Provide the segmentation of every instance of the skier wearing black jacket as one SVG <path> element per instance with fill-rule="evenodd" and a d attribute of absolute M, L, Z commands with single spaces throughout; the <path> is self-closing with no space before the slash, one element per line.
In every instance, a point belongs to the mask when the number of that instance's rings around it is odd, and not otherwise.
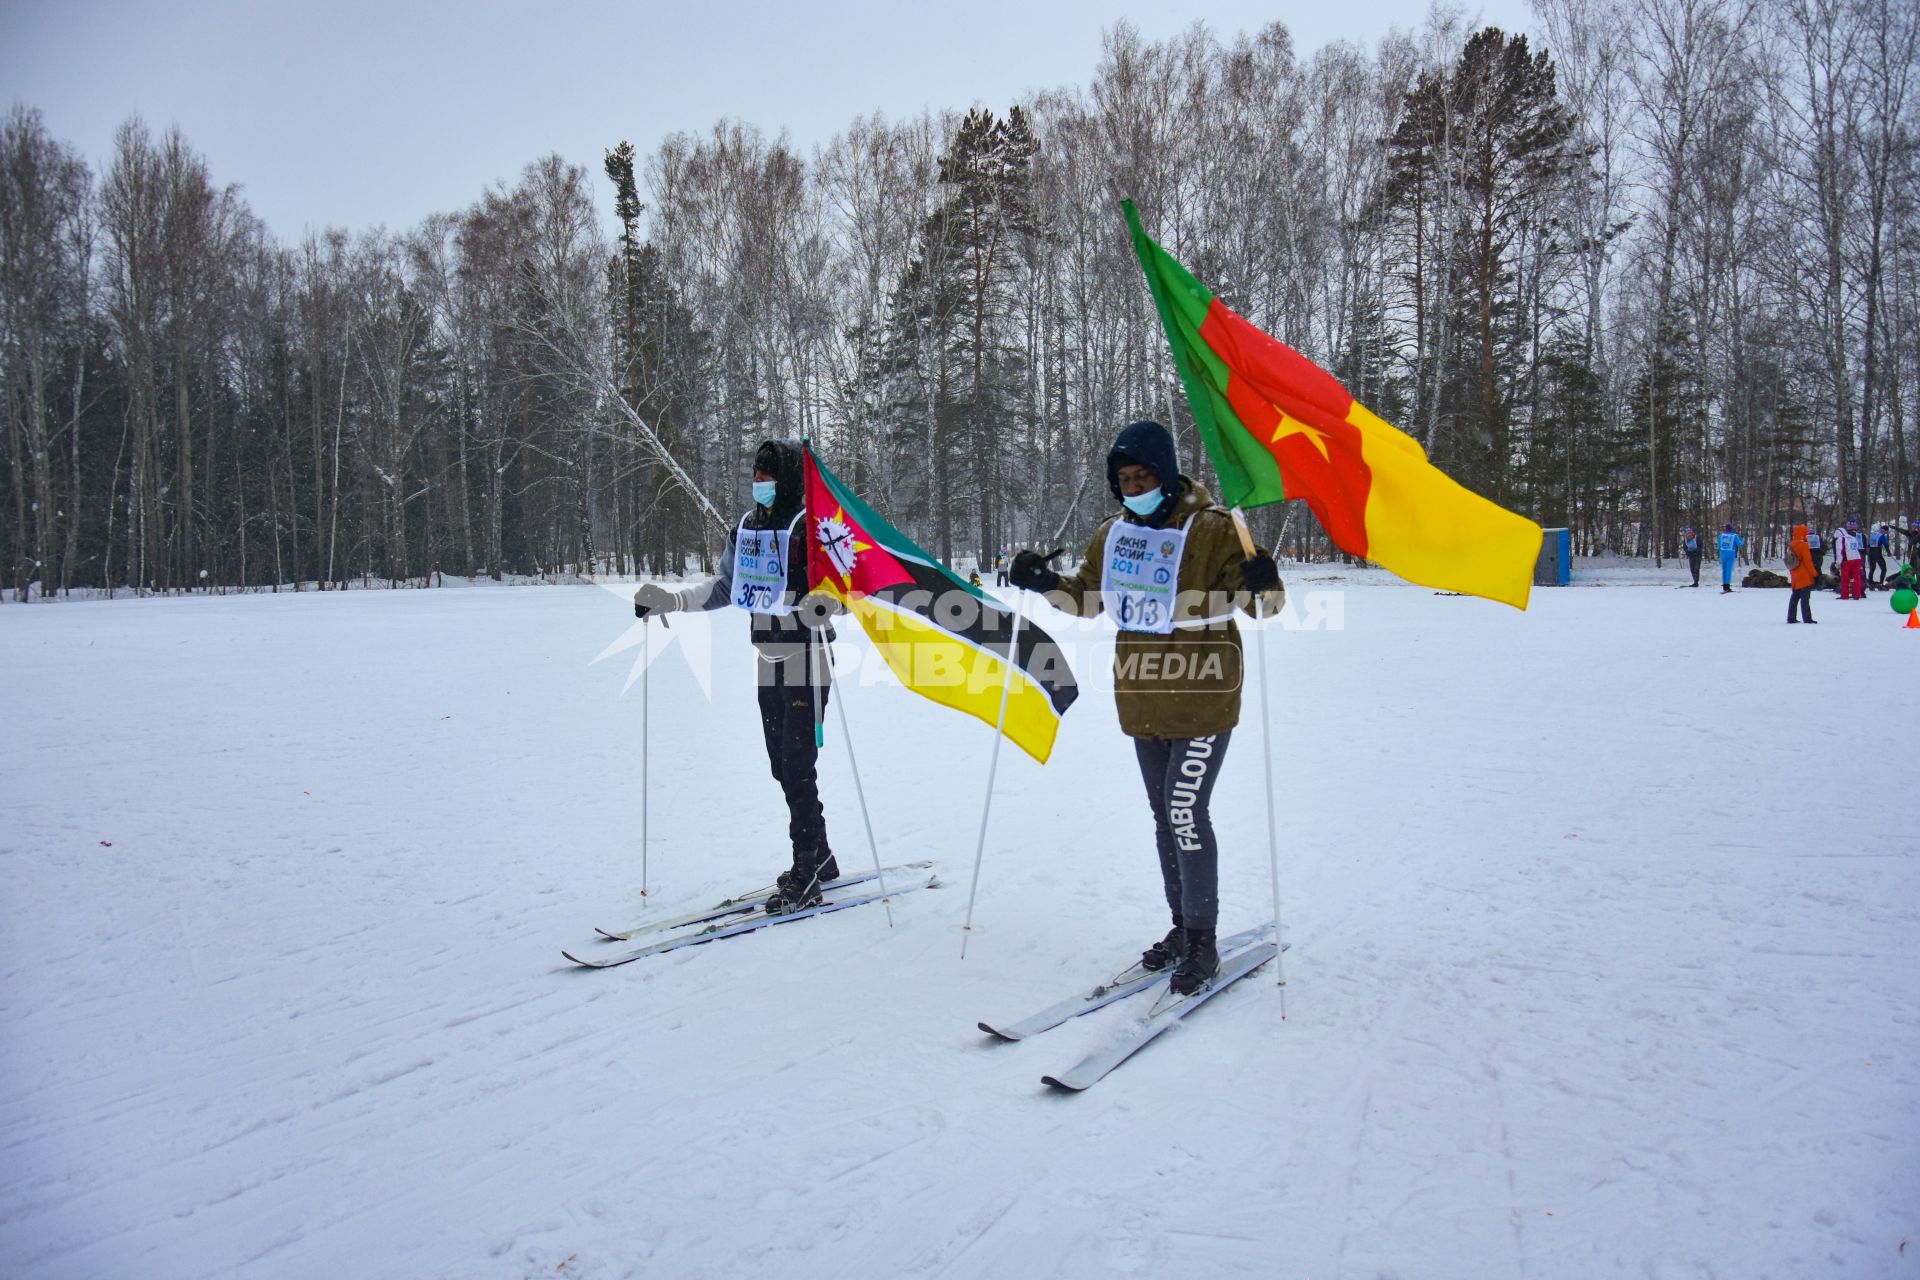
<path fill-rule="evenodd" d="M 780 874 L 766 910 L 775 915 L 820 904 L 822 885 L 840 875 L 828 841 L 816 773 L 815 713 L 827 706 L 826 649 L 834 637 L 828 616 L 832 605 L 822 596 L 809 597 L 801 444 L 788 438 L 762 442 L 753 458 L 754 504 L 728 536 L 718 576 L 681 592 L 647 583 L 634 594 L 636 617 L 676 611 L 705 611 L 733 605 L 750 613 L 751 638 L 757 652 L 759 712 L 772 775 L 781 786 L 788 807 L 792 866 Z"/>

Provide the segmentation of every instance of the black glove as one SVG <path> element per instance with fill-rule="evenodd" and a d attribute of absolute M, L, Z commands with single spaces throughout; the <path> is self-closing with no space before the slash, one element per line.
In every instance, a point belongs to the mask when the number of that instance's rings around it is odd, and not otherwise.
<path fill-rule="evenodd" d="M 1052 591 L 1059 586 L 1060 576 L 1049 567 L 1048 561 L 1062 553 L 1059 548 L 1052 552 L 1043 554 L 1033 550 L 1022 550 L 1015 555 L 1008 573 L 1009 582 L 1014 586 L 1041 592 Z"/>
<path fill-rule="evenodd" d="M 1263 594 L 1280 586 L 1281 580 L 1276 563 L 1271 555 L 1265 551 L 1256 550 L 1255 554 L 1242 561 L 1240 568 L 1241 576 L 1247 591 L 1256 594 Z"/>
<path fill-rule="evenodd" d="M 643 619 L 654 613 L 667 613 L 676 611 L 682 606 L 678 594 L 665 588 L 649 583 L 641 586 L 634 595 L 635 618 Z"/>

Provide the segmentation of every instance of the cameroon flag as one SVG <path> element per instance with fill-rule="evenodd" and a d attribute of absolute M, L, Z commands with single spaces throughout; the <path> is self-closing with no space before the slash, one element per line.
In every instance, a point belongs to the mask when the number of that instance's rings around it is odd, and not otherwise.
<path fill-rule="evenodd" d="M 1544 532 L 1539 525 L 1464 488 L 1430 463 L 1419 443 L 1358 403 L 1332 375 L 1228 309 L 1144 232 L 1132 201 L 1121 202 L 1199 431 L 1230 507 L 1254 507 L 1293 498 L 1305 500 L 1337 547 L 1423 585 L 1491 598 L 1525 610 Z"/>
<path fill-rule="evenodd" d="M 1021 623 L 1011 668 L 1007 662 L 1014 614 L 951 572 L 879 516 L 833 475 L 807 447 L 804 452 L 809 588 L 841 599 L 905 686 L 938 703 L 970 714 L 991 725 L 999 724 L 1003 685 L 1011 678 L 1006 694 L 1005 735 L 1041 764 L 1048 760 L 1061 717 L 1078 695 L 1077 686 L 1057 642 L 1030 621 Z"/>

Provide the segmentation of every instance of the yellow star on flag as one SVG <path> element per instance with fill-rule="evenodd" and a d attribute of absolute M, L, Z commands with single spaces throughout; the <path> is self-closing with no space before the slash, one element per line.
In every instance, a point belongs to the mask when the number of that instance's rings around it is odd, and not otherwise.
<path fill-rule="evenodd" d="M 1331 461 L 1325 432 L 1290 416 L 1283 410 L 1275 406 L 1278 419 L 1275 429 L 1270 439 L 1270 443 L 1277 443 L 1284 438 L 1298 434 L 1305 434 L 1326 460 Z"/>
<path fill-rule="evenodd" d="M 846 519 L 843 507 L 837 507 L 833 515 L 818 522 L 817 537 L 831 564 L 841 577 L 845 585 L 851 585 L 852 572 L 859 552 L 873 549 L 871 545 L 856 538 Z"/>

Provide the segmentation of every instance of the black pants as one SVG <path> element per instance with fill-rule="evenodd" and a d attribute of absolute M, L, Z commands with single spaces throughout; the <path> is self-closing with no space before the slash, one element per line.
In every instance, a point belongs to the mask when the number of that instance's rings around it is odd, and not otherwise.
<path fill-rule="evenodd" d="M 1810 598 L 1814 588 L 1810 585 L 1806 587 L 1793 589 L 1790 596 L 1787 618 L 1790 623 L 1796 621 L 1795 615 L 1797 607 L 1800 615 L 1799 621 L 1813 622 L 1810 609 Z"/>
<path fill-rule="evenodd" d="M 1825 548 L 1819 548 L 1812 551 L 1816 580 L 1823 572 L 1823 564 L 1825 553 Z"/>
<path fill-rule="evenodd" d="M 1702 553 L 1698 549 L 1686 552 L 1692 577 L 1692 585 L 1696 587 L 1699 585 L 1701 557 Z"/>
<path fill-rule="evenodd" d="M 782 788 L 789 812 L 789 831 L 795 865 L 815 865 L 825 861 L 830 854 L 816 774 L 817 752 L 814 733 L 814 690 L 808 679 L 807 649 L 797 646 L 791 656 L 771 663 L 762 658 L 758 664 L 758 704 L 772 776 Z M 830 689 L 823 684 L 819 691 L 819 707 L 824 715 Z M 824 652 L 813 654 L 814 665 L 823 670 L 828 659 Z"/>
<path fill-rule="evenodd" d="M 1156 844 L 1169 911 L 1188 929 L 1215 929 L 1218 918 L 1218 851 L 1208 808 L 1210 795 L 1229 742 L 1230 732 L 1191 739 L 1135 739 L 1136 752 L 1155 820 Z"/>
<path fill-rule="evenodd" d="M 1866 549 L 1867 573 L 1867 584 L 1876 586 L 1884 585 L 1887 577 L 1887 562 L 1884 548 L 1873 546 Z"/>

